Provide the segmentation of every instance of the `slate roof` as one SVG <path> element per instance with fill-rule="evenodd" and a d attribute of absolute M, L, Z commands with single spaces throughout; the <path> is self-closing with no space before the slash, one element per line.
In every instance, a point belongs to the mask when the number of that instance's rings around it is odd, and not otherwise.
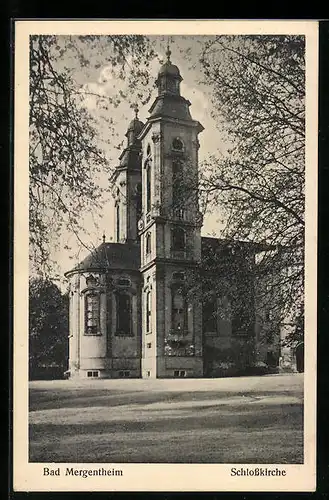
<path fill-rule="evenodd" d="M 91 252 L 88 256 L 72 269 L 65 273 L 66 276 L 72 273 L 85 271 L 98 270 L 117 269 L 138 271 L 140 266 L 140 246 L 135 243 L 109 243 L 105 242 Z"/>

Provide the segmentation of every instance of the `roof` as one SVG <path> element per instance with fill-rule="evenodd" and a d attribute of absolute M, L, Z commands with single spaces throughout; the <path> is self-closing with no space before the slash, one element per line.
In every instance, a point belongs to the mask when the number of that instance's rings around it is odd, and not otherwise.
<path fill-rule="evenodd" d="M 141 170 L 142 160 L 140 153 L 142 147 L 135 142 L 135 143 L 125 148 L 122 152 L 119 157 L 120 162 L 115 169 L 119 169 L 123 167 L 127 167 L 131 170 Z"/>
<path fill-rule="evenodd" d="M 153 118 L 157 116 L 161 116 L 191 121 L 192 119 L 191 115 L 189 110 L 190 102 L 181 96 L 171 95 L 166 94 L 162 94 L 157 97 L 149 110 L 150 114 L 149 118 Z"/>
<path fill-rule="evenodd" d="M 110 243 L 104 242 L 94 250 L 82 261 L 72 269 L 66 272 L 65 275 L 68 275 L 72 273 L 95 270 L 119 269 L 126 270 L 134 270 L 138 271 L 140 266 L 140 248 L 139 244 L 133 243 Z"/>

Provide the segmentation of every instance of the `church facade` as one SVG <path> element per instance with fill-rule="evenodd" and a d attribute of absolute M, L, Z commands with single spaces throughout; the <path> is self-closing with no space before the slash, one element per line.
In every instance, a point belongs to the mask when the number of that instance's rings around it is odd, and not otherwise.
<path fill-rule="evenodd" d="M 178 67 L 171 63 L 169 49 L 167 62 L 160 68 L 156 82 L 158 94 L 149 111 L 149 117 L 144 125 L 136 116 L 131 122 L 126 133 L 127 144 L 121 155 L 111 181 L 114 202 L 115 242 L 105 241 L 66 275 L 70 283 L 69 375 L 73 378 L 161 378 L 219 376 L 238 373 L 258 364 L 277 366 L 280 353 L 278 330 L 269 324 L 258 303 L 253 270 L 257 248 L 242 242 L 230 242 L 201 236 L 202 217 L 199 211 L 198 192 L 198 137 L 204 127 L 190 115 L 190 102 L 180 95 L 181 76 Z M 271 339 L 264 342 L 262 331 L 271 330 Z"/>

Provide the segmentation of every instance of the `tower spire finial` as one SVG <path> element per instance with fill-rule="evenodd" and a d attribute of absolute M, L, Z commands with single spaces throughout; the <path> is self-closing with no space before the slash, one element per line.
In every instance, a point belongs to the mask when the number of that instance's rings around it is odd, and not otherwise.
<path fill-rule="evenodd" d="M 103 231 L 103 233 L 102 238 L 104 244 L 105 242 L 106 236 L 105 235 L 105 231 Z"/>
<path fill-rule="evenodd" d="M 171 54 L 170 47 L 169 36 L 168 38 L 167 47 L 166 54 L 167 58 L 167 62 L 170 62 L 170 58 Z"/>

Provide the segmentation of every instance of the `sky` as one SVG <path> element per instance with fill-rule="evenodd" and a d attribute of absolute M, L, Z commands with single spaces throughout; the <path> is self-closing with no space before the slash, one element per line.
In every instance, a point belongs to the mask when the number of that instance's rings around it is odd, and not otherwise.
<path fill-rule="evenodd" d="M 86 69 L 80 66 L 75 58 L 71 56 L 65 57 L 58 63 L 70 69 L 73 77 L 81 91 L 83 103 L 98 122 L 99 142 L 106 151 L 111 168 L 117 165 L 120 151 L 115 147 L 123 140 L 130 121 L 134 116 L 134 112 L 127 100 L 122 100 L 116 108 L 112 107 L 107 111 L 100 111 L 97 102 L 100 96 L 115 96 L 119 90 L 125 91 L 127 84 L 118 77 L 107 59 L 107 55 L 103 48 L 97 56 L 97 62 Z M 199 154 L 199 165 L 202 169 L 202 161 L 215 151 L 225 152 L 225 146 L 220 133 L 216 127 L 216 123 L 211 115 L 211 105 L 209 88 L 200 82 L 201 75 L 198 63 L 201 47 L 204 37 L 182 36 L 170 37 L 171 62 L 179 67 L 183 80 L 181 84 L 181 95 L 191 102 L 190 110 L 192 117 L 203 125 L 204 130 L 199 136 L 200 145 Z M 107 241 L 111 241 L 114 234 L 114 226 L 113 207 L 111 197 L 109 196 L 104 200 L 102 214 L 86 214 L 83 218 L 83 224 L 88 235 L 81 235 L 81 239 L 85 242 L 85 248 L 79 245 L 74 235 L 65 233 L 62 236 L 59 249 L 53 251 L 52 257 L 57 262 L 60 275 L 71 268 L 88 253 L 87 248 L 98 246 L 102 241 L 103 232 Z M 152 85 L 155 80 L 159 69 L 161 60 L 166 60 L 165 54 L 169 37 L 152 37 L 151 41 L 158 57 L 151 62 L 149 69 Z M 205 217 L 202 235 L 220 234 L 219 213 L 213 213 Z M 139 104 L 139 118 L 145 123 L 149 109 L 157 94 L 155 88 L 152 97 L 145 106 Z M 108 181 L 108 175 L 105 171 L 99 182 L 105 186 Z M 110 118 L 115 125 L 115 134 L 110 133 L 108 122 Z M 128 56 L 126 60 L 128 67 L 134 64 L 133 60 Z M 71 251 L 63 250 L 66 243 L 71 247 Z M 85 53 L 86 57 L 94 57 L 91 53 Z M 106 142 L 111 137 L 110 143 Z"/>

